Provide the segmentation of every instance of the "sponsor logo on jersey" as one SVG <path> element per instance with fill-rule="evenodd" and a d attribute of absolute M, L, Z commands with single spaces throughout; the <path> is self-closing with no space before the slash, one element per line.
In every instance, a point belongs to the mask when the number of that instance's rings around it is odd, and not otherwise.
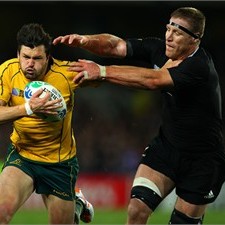
<path fill-rule="evenodd" d="M 9 164 L 12 164 L 20 166 L 22 165 L 22 161 L 20 159 L 16 159 L 16 160 L 9 162 Z"/>
<path fill-rule="evenodd" d="M 18 96 L 23 97 L 24 93 L 24 91 L 17 88 L 13 88 L 12 91 L 12 95 L 14 96 Z"/>
<path fill-rule="evenodd" d="M 205 199 L 209 199 L 214 198 L 214 195 L 211 189 L 209 193 L 207 194 L 209 195 L 204 196 Z"/>

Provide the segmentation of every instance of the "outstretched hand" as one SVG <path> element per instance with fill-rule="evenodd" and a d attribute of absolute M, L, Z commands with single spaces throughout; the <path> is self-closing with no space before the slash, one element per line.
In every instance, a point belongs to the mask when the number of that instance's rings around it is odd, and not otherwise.
<path fill-rule="evenodd" d="M 53 45 L 56 45 L 61 43 L 72 47 L 79 47 L 85 45 L 88 41 L 88 40 L 87 36 L 84 36 L 76 34 L 69 34 L 71 35 L 60 36 L 54 39 L 53 41 Z"/>

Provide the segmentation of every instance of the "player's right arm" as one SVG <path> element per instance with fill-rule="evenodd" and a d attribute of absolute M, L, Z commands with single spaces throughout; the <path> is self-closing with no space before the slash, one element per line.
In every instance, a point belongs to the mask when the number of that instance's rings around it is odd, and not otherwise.
<path fill-rule="evenodd" d="M 108 57 L 111 57 L 122 58 L 126 56 L 127 48 L 125 40 L 122 39 L 114 35 L 106 33 L 102 33 L 104 34 L 86 35 L 72 34 L 58 37 L 53 40 L 53 44 L 55 45 L 60 43 L 65 44 L 72 47 L 79 47 L 91 52 L 97 55 Z"/>
<path fill-rule="evenodd" d="M 26 112 L 24 103 L 23 105 L 19 105 L 10 107 L 8 107 L 6 102 L 2 100 L 0 100 L 0 122 L 2 123 L 17 119 L 19 117 L 21 117 L 27 115 Z"/>
<path fill-rule="evenodd" d="M 31 115 L 36 112 L 39 112 L 51 114 L 57 114 L 57 112 L 53 110 L 60 107 L 61 107 L 59 103 L 60 103 L 61 99 L 58 99 L 49 101 L 50 95 L 50 93 L 47 93 L 43 98 L 38 97 L 42 94 L 43 90 L 41 89 L 34 93 L 29 102 L 23 104 L 12 106 L 7 106 L 7 104 L 5 101 L 0 99 L 0 123 L 2 123 L 15 120 L 21 117 Z"/>

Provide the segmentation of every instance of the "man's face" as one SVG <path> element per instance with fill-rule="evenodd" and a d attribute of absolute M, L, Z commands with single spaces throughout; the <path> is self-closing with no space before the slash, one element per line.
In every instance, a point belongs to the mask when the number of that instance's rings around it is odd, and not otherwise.
<path fill-rule="evenodd" d="M 20 64 L 21 69 L 23 72 L 26 78 L 32 80 L 41 80 L 45 74 L 47 70 L 48 62 L 48 57 L 46 56 L 44 44 L 34 48 L 32 48 L 22 45 L 21 48 L 20 52 L 18 52 L 18 57 Z"/>
<path fill-rule="evenodd" d="M 191 36 L 182 30 L 177 27 L 170 24 L 167 24 L 166 28 L 167 28 L 165 36 L 166 42 L 166 51 L 165 53 L 167 57 L 173 60 L 182 59 L 183 59 L 189 56 L 196 48 L 196 39 L 195 39 Z M 190 27 L 187 21 L 183 19 L 179 18 L 175 18 L 171 17 L 170 22 L 172 22 L 181 26 L 182 26 L 190 31 Z"/>

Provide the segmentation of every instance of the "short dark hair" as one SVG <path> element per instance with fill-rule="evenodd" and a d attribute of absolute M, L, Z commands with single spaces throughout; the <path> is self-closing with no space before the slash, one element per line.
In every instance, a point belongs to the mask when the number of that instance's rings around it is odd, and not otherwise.
<path fill-rule="evenodd" d="M 21 27 L 17 34 L 17 39 L 18 51 L 20 51 L 22 45 L 32 48 L 42 45 L 44 45 L 45 49 L 46 55 L 49 55 L 51 50 L 52 42 L 52 38 L 49 34 L 45 32 L 41 24 L 33 23 L 29 23 L 31 24 L 26 24 Z"/>
<path fill-rule="evenodd" d="M 177 9 L 171 13 L 171 17 L 180 18 L 187 20 L 190 25 L 190 31 L 196 34 L 198 34 L 199 38 L 203 38 L 202 37 L 204 34 L 205 27 L 205 23 L 206 19 L 204 14 L 199 10 L 195 8 L 191 7 L 182 7 Z"/>

